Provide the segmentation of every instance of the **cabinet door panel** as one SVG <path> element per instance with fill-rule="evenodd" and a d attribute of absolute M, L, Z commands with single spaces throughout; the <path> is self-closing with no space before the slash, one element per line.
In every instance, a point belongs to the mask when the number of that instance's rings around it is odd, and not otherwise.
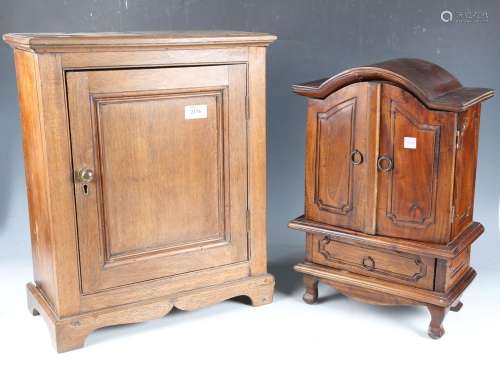
<path fill-rule="evenodd" d="M 454 114 L 446 112 L 429 111 L 418 100 L 408 93 L 392 85 L 382 84 L 382 94 L 379 172 L 379 184 L 377 226 L 377 234 L 427 241 L 445 242 L 449 239 L 450 195 L 452 178 Z"/>
<path fill-rule="evenodd" d="M 323 100 L 310 100 L 309 104 L 306 155 L 306 218 L 348 228 L 372 232 L 374 225 L 374 206 L 376 189 L 368 189 L 369 183 L 375 184 L 375 147 L 378 129 L 375 119 L 375 111 L 377 84 L 359 83 L 343 88 Z"/>
<path fill-rule="evenodd" d="M 94 170 L 94 180 L 88 183 L 76 180 L 75 187 L 82 283 L 83 293 L 90 293 L 113 287 L 247 260 L 246 211 L 247 207 L 245 89 L 246 74 L 244 65 L 82 72 L 67 73 L 70 125 L 75 173 L 84 167 Z"/>
<path fill-rule="evenodd" d="M 391 102 L 391 127 L 393 142 L 393 161 L 395 166 L 389 188 L 389 197 L 387 214 L 395 223 L 419 226 L 424 227 L 431 224 L 435 219 L 435 208 L 439 159 L 440 126 L 421 123 L 396 102 Z"/>
<path fill-rule="evenodd" d="M 123 99 L 98 100 L 96 105 L 99 145 L 103 219 L 105 223 L 108 255 L 113 260 L 119 255 L 171 245 L 194 242 L 224 239 L 224 204 L 221 153 L 221 121 L 217 118 L 221 111 L 221 94 L 216 92 L 203 94 L 198 93 L 179 95 L 171 95 L 155 100 L 149 98 L 142 100 L 133 99 L 129 96 Z M 207 119 L 184 121 L 184 107 L 190 105 L 207 105 Z M 168 117 L 168 121 L 157 121 Z"/>
<path fill-rule="evenodd" d="M 332 108 L 327 112 L 318 115 L 317 154 L 316 177 L 316 193 L 317 202 L 321 209 L 339 214 L 348 214 L 352 209 L 353 164 L 350 159 L 351 148 L 354 149 L 353 139 L 356 100 L 354 98 Z"/>

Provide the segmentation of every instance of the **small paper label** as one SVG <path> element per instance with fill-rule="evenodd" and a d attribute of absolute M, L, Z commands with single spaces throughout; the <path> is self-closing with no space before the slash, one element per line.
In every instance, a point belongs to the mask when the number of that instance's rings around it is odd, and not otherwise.
<path fill-rule="evenodd" d="M 201 104 L 203 105 L 191 105 L 185 106 L 185 119 L 202 119 L 207 118 L 207 105 Z"/>
<path fill-rule="evenodd" d="M 417 142 L 415 137 L 404 137 L 404 148 L 409 149 L 416 149 L 417 147 Z"/>

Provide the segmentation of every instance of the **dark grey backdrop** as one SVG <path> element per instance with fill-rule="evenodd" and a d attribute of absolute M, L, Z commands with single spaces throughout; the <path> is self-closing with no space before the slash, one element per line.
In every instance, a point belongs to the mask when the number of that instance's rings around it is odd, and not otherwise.
<path fill-rule="evenodd" d="M 188 1 L 132 0 L 0 0 L 0 32 L 61 32 L 217 29 L 228 29 L 269 32 L 278 35 L 279 40 L 269 48 L 268 58 L 268 207 L 269 251 L 277 270 L 301 257 L 303 235 L 286 229 L 287 220 L 303 213 L 303 170 L 305 99 L 291 94 L 291 84 L 334 74 L 345 68 L 395 57 L 415 57 L 427 59 L 443 66 L 457 76 L 464 85 L 483 86 L 500 89 L 500 1 L 434 1 L 284 0 L 192 0 Z M 20 256 L 30 261 L 28 224 L 14 67 L 9 46 L 1 42 L 0 49 L 0 260 L 5 261 Z M 499 225 L 500 191 L 500 127 L 496 120 L 500 114 L 498 97 L 484 103 L 483 110 L 477 181 L 475 218 L 486 226 L 486 232 L 474 247 L 473 262 L 477 268 L 500 267 L 500 255 L 496 252 L 500 245 Z M 458 13 L 468 11 L 487 12 L 488 21 L 467 23 L 455 23 Z M 440 15 L 444 9 L 455 13 L 454 22 L 443 23 Z"/>

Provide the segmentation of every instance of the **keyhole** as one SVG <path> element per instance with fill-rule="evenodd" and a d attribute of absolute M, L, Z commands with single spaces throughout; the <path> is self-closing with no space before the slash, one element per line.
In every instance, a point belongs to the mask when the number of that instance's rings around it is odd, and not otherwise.
<path fill-rule="evenodd" d="M 83 187 L 83 193 L 84 195 L 88 195 L 89 193 L 89 186 L 87 184 L 83 184 L 82 189 Z"/>

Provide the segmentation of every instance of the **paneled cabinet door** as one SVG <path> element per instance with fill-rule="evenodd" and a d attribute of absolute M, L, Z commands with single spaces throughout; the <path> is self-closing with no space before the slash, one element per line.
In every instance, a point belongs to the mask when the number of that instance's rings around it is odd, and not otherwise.
<path fill-rule="evenodd" d="M 71 141 L 74 171 L 82 293 L 91 293 L 109 288 L 242 261 L 248 259 L 246 223 L 247 195 L 246 121 L 245 110 L 246 76 L 245 65 L 185 67 L 67 72 L 67 82 Z"/>
<path fill-rule="evenodd" d="M 332 94 L 323 100 L 309 99 L 306 153 L 306 203 L 305 212 L 306 218 L 333 225 L 371 233 L 375 232 L 376 172 L 376 152 L 378 132 L 376 124 L 377 83 L 364 82 L 350 85 Z"/>
<path fill-rule="evenodd" d="M 378 172 L 377 234 L 388 236 L 445 243 L 450 239 L 450 201 L 452 185 L 454 124 L 455 113 L 440 111 L 432 111 L 424 107 L 414 96 L 395 86 L 382 83 L 379 157 L 377 162 Z"/>

